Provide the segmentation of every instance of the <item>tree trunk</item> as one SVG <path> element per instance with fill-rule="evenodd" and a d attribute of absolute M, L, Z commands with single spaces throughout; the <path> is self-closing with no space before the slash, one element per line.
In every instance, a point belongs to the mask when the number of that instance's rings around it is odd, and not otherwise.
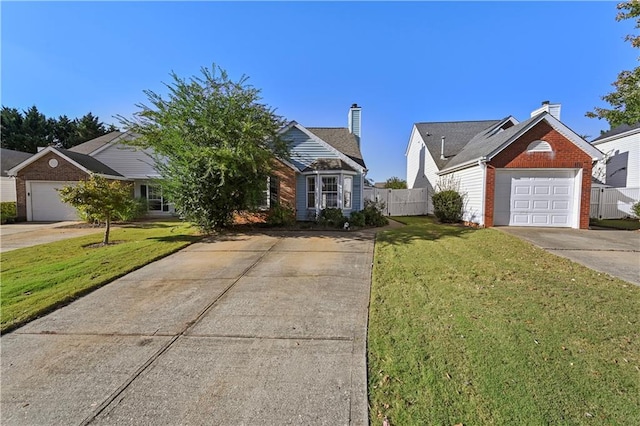
<path fill-rule="evenodd" d="M 110 215 L 107 215 L 106 218 L 106 225 L 104 235 L 103 244 L 108 245 L 109 243 L 110 221 L 111 223 Z"/>

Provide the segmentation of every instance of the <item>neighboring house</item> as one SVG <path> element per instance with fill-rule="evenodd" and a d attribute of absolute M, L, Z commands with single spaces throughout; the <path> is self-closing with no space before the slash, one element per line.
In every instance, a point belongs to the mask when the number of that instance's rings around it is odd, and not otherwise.
<path fill-rule="evenodd" d="M 111 178 L 133 182 L 134 196 L 148 200 L 149 214 L 162 215 L 174 213 L 173 207 L 163 196 L 162 191 L 156 180 L 161 177 L 155 167 L 153 151 L 128 144 L 137 136 L 127 132 L 112 132 L 67 150 L 48 147 L 12 168 L 8 173 L 16 178 L 18 219 L 33 221 L 48 221 L 74 219 L 78 217 L 74 209 L 60 201 L 56 189 L 66 184 L 85 179 L 92 173 Z M 290 159 L 274 160 L 272 175 L 268 178 L 266 207 L 278 203 L 294 209 L 298 220 L 315 219 L 322 209 L 330 207 L 342 209 L 345 215 L 363 208 L 362 190 L 366 168 L 360 149 L 361 108 L 354 104 L 348 113 L 348 128 L 307 128 L 293 121 L 280 130 L 280 136 L 290 142 Z"/>
<path fill-rule="evenodd" d="M 544 102 L 542 107 L 531 113 L 531 119 L 521 122 L 511 116 L 496 120 L 423 123 L 414 124 L 406 152 L 407 162 L 407 183 L 409 188 L 427 188 L 430 195 L 441 185 L 456 186 L 465 197 L 463 221 L 487 227 L 502 225 L 522 226 L 588 228 L 592 164 L 603 157 L 601 152 L 559 121 L 560 105 Z"/>
<path fill-rule="evenodd" d="M 319 215 L 321 210 L 327 208 L 340 208 L 346 216 L 363 209 L 363 187 L 367 169 L 361 153 L 361 108 L 354 103 L 348 113 L 348 126 L 343 128 L 305 127 L 295 121 L 291 122 L 280 131 L 280 137 L 290 142 L 290 159 L 281 161 L 282 166 L 279 170 L 286 174 L 289 182 L 295 181 L 295 188 L 290 188 L 290 184 L 286 186 L 295 200 L 296 219 L 301 220 L 313 220 Z"/>
<path fill-rule="evenodd" d="M 76 209 L 62 202 L 56 190 L 68 184 L 72 184 L 81 180 L 85 180 L 94 173 L 109 179 L 127 180 L 124 176 L 92 157 L 88 155 L 49 146 L 25 160 L 8 171 L 9 175 L 14 176 L 16 181 L 17 207 L 17 220 L 39 221 L 78 220 Z"/>
<path fill-rule="evenodd" d="M 602 134 L 590 143 L 604 153 L 605 157 L 594 167 L 593 176 L 600 182 L 609 186 L 618 188 L 633 187 L 640 187 L 640 123 L 633 125 L 621 125 Z"/>
<path fill-rule="evenodd" d="M 29 158 L 33 154 L 6 149 L 2 148 L 0 154 L 1 169 L 0 172 L 0 202 L 16 202 L 16 185 L 15 178 L 8 175 L 7 171 Z"/>

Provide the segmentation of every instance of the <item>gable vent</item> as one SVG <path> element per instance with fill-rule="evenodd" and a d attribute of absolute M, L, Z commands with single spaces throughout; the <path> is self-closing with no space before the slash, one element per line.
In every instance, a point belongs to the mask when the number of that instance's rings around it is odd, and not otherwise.
<path fill-rule="evenodd" d="M 549 143 L 541 140 L 537 140 L 530 143 L 527 148 L 527 152 L 531 153 L 532 152 L 551 152 L 553 151 Z"/>

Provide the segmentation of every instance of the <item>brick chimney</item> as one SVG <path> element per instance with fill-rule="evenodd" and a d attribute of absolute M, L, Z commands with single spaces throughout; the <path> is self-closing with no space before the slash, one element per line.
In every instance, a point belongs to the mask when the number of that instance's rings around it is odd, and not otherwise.
<path fill-rule="evenodd" d="M 361 108 L 355 103 L 349 108 L 348 119 L 348 128 L 349 132 L 355 135 L 357 139 L 359 145 L 360 145 L 361 131 Z"/>
<path fill-rule="evenodd" d="M 542 106 L 535 110 L 531 112 L 531 118 L 543 112 L 547 112 L 555 118 L 560 121 L 561 104 L 552 104 L 548 101 L 543 101 Z"/>

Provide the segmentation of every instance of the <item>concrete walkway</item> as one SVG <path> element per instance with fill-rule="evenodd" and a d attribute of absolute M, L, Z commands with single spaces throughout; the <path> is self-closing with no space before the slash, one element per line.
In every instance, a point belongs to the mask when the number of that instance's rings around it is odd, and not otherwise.
<path fill-rule="evenodd" d="M 82 223 L 75 221 L 63 221 L 65 222 L 43 223 L 25 222 L 21 223 L 0 225 L 0 252 L 6 252 L 20 248 L 29 247 L 37 245 L 86 235 L 103 233 L 105 228 L 74 228 L 70 226 Z"/>
<path fill-rule="evenodd" d="M 84 424 L 368 425 L 366 369 L 366 329 L 375 232 L 323 233 L 289 232 L 231 236 L 199 243 L 132 273 L 51 314 L 1 337 L 1 425 Z"/>
<path fill-rule="evenodd" d="M 554 254 L 564 257 L 598 271 L 620 278 L 636 285 L 640 285 L 640 232 L 632 231 L 602 229 L 594 230 L 585 230 L 561 228 L 513 227 L 496 227 L 498 229 L 528 241 Z"/>

